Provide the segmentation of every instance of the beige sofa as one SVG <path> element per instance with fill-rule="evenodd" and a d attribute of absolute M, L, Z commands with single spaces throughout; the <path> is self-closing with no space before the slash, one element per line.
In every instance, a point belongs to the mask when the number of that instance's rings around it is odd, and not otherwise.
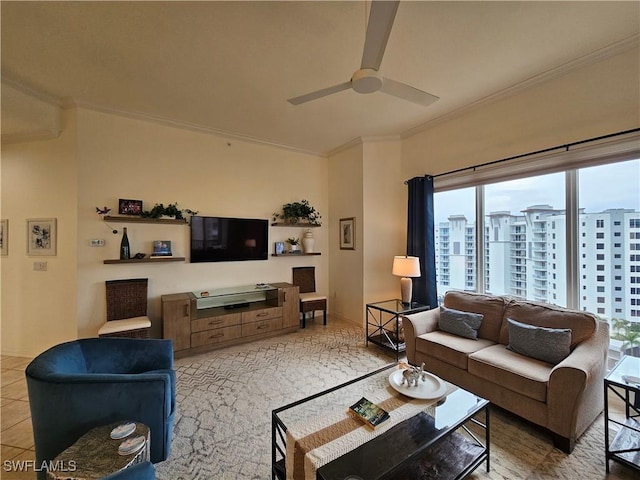
<path fill-rule="evenodd" d="M 552 433 L 555 446 L 568 453 L 572 452 L 576 440 L 597 417 L 603 409 L 603 379 L 606 367 L 609 343 L 609 325 L 589 313 L 565 309 L 560 307 L 503 297 L 463 292 L 449 292 L 445 295 L 444 306 L 452 309 L 483 314 L 476 341 L 439 330 L 440 308 L 414 314 L 403 317 L 407 359 L 410 364 L 419 365 L 424 362 L 427 370 L 446 380 L 489 400 L 493 403 L 547 429 Z M 509 331 L 508 318 L 539 327 L 571 329 L 570 354 L 556 366 L 509 350 Z"/>

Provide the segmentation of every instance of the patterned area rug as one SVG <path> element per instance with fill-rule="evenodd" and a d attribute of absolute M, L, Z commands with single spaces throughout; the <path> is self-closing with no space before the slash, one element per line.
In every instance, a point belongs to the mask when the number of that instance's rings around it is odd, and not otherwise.
<path fill-rule="evenodd" d="M 171 456 L 168 460 L 156 465 L 157 478 L 161 480 L 256 480 L 271 479 L 271 410 L 363 374 L 394 361 L 390 353 L 370 344 L 366 349 L 362 329 L 351 324 L 330 319 L 326 328 L 318 320 L 309 323 L 306 329 L 290 334 L 176 360 L 178 410 L 176 414 Z M 507 412 L 494 408 L 491 420 L 491 470 L 488 474 L 482 466 L 470 479 L 540 479 L 557 478 L 583 480 L 604 478 L 625 479 L 637 478 L 631 470 L 612 462 L 611 474 L 605 476 L 603 422 L 600 417 L 581 438 L 572 454 L 567 455 L 554 448 L 547 434 Z"/>

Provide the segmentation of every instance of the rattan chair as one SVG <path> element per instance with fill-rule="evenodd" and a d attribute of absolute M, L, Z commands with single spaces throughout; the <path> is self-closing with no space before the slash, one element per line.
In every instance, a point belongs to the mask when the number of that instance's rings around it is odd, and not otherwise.
<path fill-rule="evenodd" d="M 326 296 L 316 294 L 315 271 L 315 267 L 293 267 L 293 284 L 299 287 L 300 295 L 300 311 L 302 315 L 302 328 L 306 328 L 306 316 L 307 312 L 312 312 L 311 318 L 315 317 L 315 311 L 319 310 L 323 311 L 323 324 L 327 325 L 327 301 Z"/>
<path fill-rule="evenodd" d="M 147 295 L 148 279 L 144 278 L 137 279 L 113 280 L 106 281 L 106 302 L 107 320 L 98 331 L 99 337 L 115 337 L 148 338 L 151 322 L 147 314 Z"/>

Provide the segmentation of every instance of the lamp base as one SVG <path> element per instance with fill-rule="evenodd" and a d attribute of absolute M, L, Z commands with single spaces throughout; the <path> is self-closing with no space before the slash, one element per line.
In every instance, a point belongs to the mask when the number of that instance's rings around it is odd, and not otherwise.
<path fill-rule="evenodd" d="M 400 281 L 401 283 L 401 296 L 403 304 L 410 304 L 412 299 L 412 279 L 408 277 L 402 277 Z"/>

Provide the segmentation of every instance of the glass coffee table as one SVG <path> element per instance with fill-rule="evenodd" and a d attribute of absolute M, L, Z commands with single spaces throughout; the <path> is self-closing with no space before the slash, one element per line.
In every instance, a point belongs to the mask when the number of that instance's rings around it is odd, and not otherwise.
<path fill-rule="evenodd" d="M 396 480 L 414 478 L 460 479 L 467 476 L 485 462 L 487 471 L 490 467 L 490 430 L 488 401 L 456 386 L 435 378 L 441 387 L 431 390 L 426 386 L 418 388 L 400 385 L 397 380 L 401 375 L 397 362 L 355 379 L 272 411 L 272 479 L 315 480 Z M 348 408 L 364 396 L 389 412 L 390 418 L 374 431 L 347 413 Z"/>

